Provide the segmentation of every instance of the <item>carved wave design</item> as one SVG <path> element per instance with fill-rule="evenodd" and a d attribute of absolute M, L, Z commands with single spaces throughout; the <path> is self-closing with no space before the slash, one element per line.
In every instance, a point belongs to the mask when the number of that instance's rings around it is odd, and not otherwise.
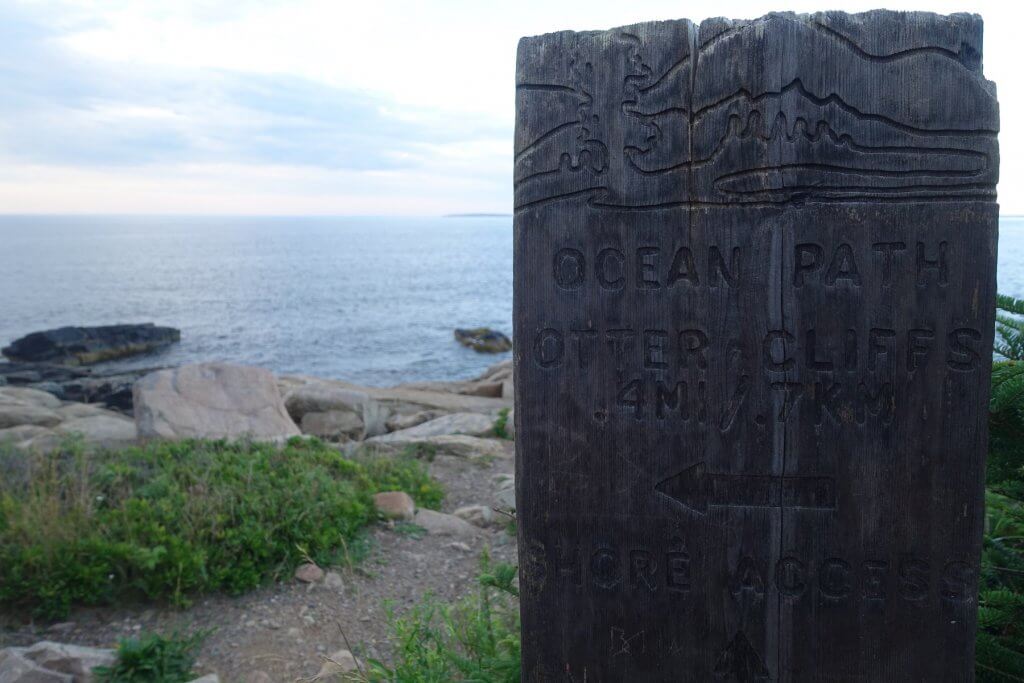
<path fill-rule="evenodd" d="M 579 100 L 576 113 L 516 151 L 516 207 L 531 207 L 554 201 L 580 200 L 600 210 L 655 210 L 721 204 L 778 206 L 793 202 L 924 201 L 971 198 L 992 200 L 998 178 L 998 112 L 993 89 L 981 76 L 980 36 L 964 18 L 930 34 L 927 30 L 877 38 L 871 26 L 842 15 L 773 15 L 748 23 L 709 22 L 710 38 L 691 35 L 689 52 L 672 59 L 664 41 L 647 41 L 643 26 L 600 34 L 579 34 L 580 55 L 573 64 L 586 63 L 590 72 L 577 67 L 564 84 L 550 91 Z M 812 59 L 785 59 L 797 43 Z M 762 68 L 757 60 L 780 63 L 777 70 Z M 847 79 L 833 76 L 844 71 L 858 75 Z M 593 63 L 601 63 L 603 71 L 594 76 Z M 750 50 L 752 59 L 736 53 Z"/>

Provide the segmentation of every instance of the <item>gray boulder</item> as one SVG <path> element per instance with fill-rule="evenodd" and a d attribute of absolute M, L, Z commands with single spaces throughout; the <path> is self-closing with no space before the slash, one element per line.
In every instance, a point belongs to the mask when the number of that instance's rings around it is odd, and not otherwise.
<path fill-rule="evenodd" d="M 158 327 L 151 323 L 91 327 L 67 327 L 32 333 L 13 342 L 2 350 L 2 354 L 13 361 L 56 363 L 72 365 L 84 365 L 149 352 L 180 341 L 180 330 L 168 327 Z"/>
<path fill-rule="evenodd" d="M 58 434 L 67 435 L 80 435 L 87 443 L 106 448 L 114 448 L 132 445 L 138 440 L 138 433 L 134 420 L 109 412 L 105 414 L 99 414 L 69 419 L 57 426 L 55 430 Z"/>
<path fill-rule="evenodd" d="M 354 412 L 333 410 L 324 412 L 308 412 L 301 418 L 300 427 L 302 433 L 333 441 L 344 441 L 361 438 L 364 433 L 364 423 L 361 417 Z"/>
<path fill-rule="evenodd" d="M 397 414 L 390 416 L 386 422 L 387 431 L 391 432 L 403 430 L 411 428 L 444 415 L 443 411 L 431 410 L 424 410 L 408 414 Z"/>
<path fill-rule="evenodd" d="M 431 436 L 458 434 L 466 434 L 472 436 L 482 436 L 491 432 L 494 425 L 494 419 L 484 414 L 459 412 L 441 416 L 409 428 L 373 437 L 367 441 L 373 443 L 406 441 L 418 441 Z"/>
<path fill-rule="evenodd" d="M 323 411 L 344 408 L 332 407 L 339 404 L 306 401 L 312 386 L 316 386 L 364 394 L 381 405 L 384 419 L 379 431 L 368 430 L 369 436 L 388 432 L 387 421 L 390 416 L 409 416 L 422 412 L 435 412 L 434 417 L 451 412 L 476 412 L 495 415 L 500 409 L 512 407 L 512 401 L 501 398 L 460 393 L 466 383 L 424 383 L 401 385 L 387 388 L 363 386 L 337 380 L 327 380 L 303 376 L 280 376 L 277 380 L 281 392 L 290 403 L 290 409 L 295 411 L 293 418 L 299 420 L 307 412 Z"/>
<path fill-rule="evenodd" d="M 500 521 L 497 516 L 491 508 L 483 505 L 470 505 L 458 508 L 453 512 L 454 516 L 458 517 L 478 527 L 484 528 L 498 525 Z"/>
<path fill-rule="evenodd" d="M 92 417 L 99 415 L 109 415 L 112 413 L 100 405 L 73 402 L 69 402 L 59 407 L 56 411 L 63 420 L 70 420 L 79 418 Z"/>
<path fill-rule="evenodd" d="M 24 657 L 39 666 L 50 671 L 72 676 L 75 683 L 91 683 L 96 679 L 92 671 L 95 667 L 112 665 L 116 659 L 114 650 L 89 647 L 46 641 L 42 641 L 24 650 Z"/>
<path fill-rule="evenodd" d="M 0 651 L 0 683 L 75 683 L 71 675 L 50 671 L 42 667 L 25 657 L 23 648 L 10 648 Z"/>
<path fill-rule="evenodd" d="M 475 536 L 478 532 L 477 528 L 468 522 L 456 516 L 421 508 L 414 517 L 412 523 L 425 529 L 429 535 L 460 537 L 466 538 Z"/>
<path fill-rule="evenodd" d="M 515 485 L 515 480 L 513 475 L 507 474 L 499 474 L 492 479 L 493 489 L 493 498 L 495 506 L 501 510 L 516 510 Z"/>
<path fill-rule="evenodd" d="M 483 398 L 502 399 L 507 402 L 506 406 L 510 405 L 514 395 L 513 380 L 513 361 L 509 359 L 493 365 L 478 377 L 466 380 L 447 382 L 434 381 L 407 383 L 395 388 L 437 393 L 452 393 Z"/>
<path fill-rule="evenodd" d="M 18 387 L 28 387 L 46 392 L 61 400 L 103 405 L 120 411 L 128 415 L 132 415 L 132 385 L 142 376 L 163 368 L 135 369 L 114 372 L 100 369 L 58 365 L 50 363 L 0 363 L 0 383 Z"/>
<path fill-rule="evenodd" d="M 36 406 L 51 409 L 58 409 L 61 405 L 61 400 L 47 392 L 31 388 L 11 386 L 0 387 L 0 406 L 7 405 L 23 405 Z"/>
<path fill-rule="evenodd" d="M 501 441 L 458 434 L 450 434 L 425 437 L 412 440 L 399 440 L 383 441 L 369 440 L 367 444 L 380 454 L 389 455 L 396 454 L 413 447 L 438 455 L 450 456 L 474 461 L 508 457 L 512 454 Z"/>
<path fill-rule="evenodd" d="M 0 429 L 4 429 L 26 425 L 45 427 L 54 427 L 62 421 L 60 415 L 51 409 L 32 405 L 0 404 Z"/>
<path fill-rule="evenodd" d="M 5 429 L 0 429 L 0 444 L 8 444 L 23 450 L 30 450 L 49 451 L 59 446 L 63 438 L 52 429 L 31 425 L 22 425 Z"/>
<path fill-rule="evenodd" d="M 144 377 L 134 385 L 135 422 L 141 439 L 158 438 L 175 439 L 188 438 L 236 439 L 245 437 L 260 440 L 281 441 L 301 433 L 289 415 L 278 391 L 273 374 L 264 369 L 221 363 L 208 363 L 155 372 Z"/>
<path fill-rule="evenodd" d="M 386 422 L 390 411 L 366 392 L 332 383 L 315 381 L 290 390 L 285 397 L 285 406 L 293 419 L 306 426 L 306 417 L 312 414 L 320 414 L 309 423 L 310 432 L 303 428 L 304 433 L 312 433 L 318 436 L 330 436 L 330 434 L 319 434 L 311 430 L 335 431 L 351 439 L 360 439 L 387 432 Z"/>

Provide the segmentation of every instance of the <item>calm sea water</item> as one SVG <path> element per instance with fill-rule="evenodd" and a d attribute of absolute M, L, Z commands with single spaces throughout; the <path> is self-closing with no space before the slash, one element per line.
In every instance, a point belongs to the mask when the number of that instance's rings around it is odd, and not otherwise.
<path fill-rule="evenodd" d="M 160 354 L 131 361 L 128 365 L 175 364 L 200 360 L 226 360 L 263 366 L 279 372 L 304 373 L 377 385 L 420 380 L 469 377 L 502 357 L 477 354 L 454 343 L 452 328 L 485 325 L 511 334 L 512 243 L 510 218 L 201 218 L 155 217 L 0 217 L 0 344 L 35 330 L 60 326 L 152 321 L 182 329 L 182 342 Z M 1024 298 L 1024 217 L 1005 217 L 1000 220 L 999 290 Z"/>
<path fill-rule="evenodd" d="M 261 366 L 280 372 L 303 373 L 381 386 L 407 381 L 469 377 L 508 355 L 479 354 L 456 344 L 452 331 L 454 327 L 489 326 L 511 335 L 512 263 L 512 218 L 196 218 L 162 217 L 11 217 L 0 217 L 0 344 L 32 331 L 65 325 L 90 325 L 150 321 L 182 329 L 182 342 L 164 352 L 132 361 L 129 365 L 176 364 L 199 360 L 226 360 Z"/>

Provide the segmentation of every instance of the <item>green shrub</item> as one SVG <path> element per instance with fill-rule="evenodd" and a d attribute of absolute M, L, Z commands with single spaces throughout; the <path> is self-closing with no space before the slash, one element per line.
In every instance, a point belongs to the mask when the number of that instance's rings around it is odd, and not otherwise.
<path fill-rule="evenodd" d="M 976 661 L 977 681 L 1024 681 L 1024 503 L 1024 361 L 1024 301 L 1004 296 L 998 296 L 995 352 L 1004 359 L 993 364 L 989 425 L 990 441 L 987 469 L 986 522 L 981 563 Z"/>
<path fill-rule="evenodd" d="M 510 409 L 506 408 L 502 408 L 499 412 L 493 428 L 494 435 L 498 438 L 505 439 L 509 439 L 510 437 L 508 433 L 508 421 L 510 413 Z"/>
<path fill-rule="evenodd" d="M 1024 507 L 1020 502 L 999 494 L 989 492 L 986 497 L 986 528 L 983 543 L 979 596 L 978 629 L 976 644 L 977 677 L 979 681 L 1001 681 L 1024 680 Z"/>
<path fill-rule="evenodd" d="M 357 456 L 356 461 L 364 467 L 367 474 L 374 483 L 376 491 L 400 490 L 409 493 L 414 499 L 418 507 L 439 510 L 444 497 L 443 490 L 438 483 L 427 475 L 425 469 L 417 463 L 417 454 L 411 446 L 402 458 Z"/>
<path fill-rule="evenodd" d="M 423 506 L 437 505 L 442 494 L 418 461 L 398 457 L 385 464 L 349 460 L 320 441 L 294 439 L 282 448 L 267 444 L 189 441 L 172 443 L 161 442 L 124 450 L 91 452 L 73 443 L 51 454 L 27 453 L 0 447 L 0 605 L 27 607 L 42 617 L 61 618 L 73 604 L 94 605 L 125 599 L 165 599 L 184 605 L 194 593 L 217 590 L 237 594 L 287 574 L 306 557 L 330 565 L 375 516 L 371 495 L 379 490 L 404 488 Z"/>
<path fill-rule="evenodd" d="M 110 667 L 97 667 L 94 671 L 97 683 L 186 683 L 198 677 L 192 670 L 199 647 L 207 634 L 200 632 L 188 636 L 172 635 L 167 637 L 156 634 L 121 640 L 118 645 L 116 662 Z"/>
<path fill-rule="evenodd" d="M 458 681 L 480 683 L 511 683 L 520 681 L 520 627 L 515 567 L 503 564 L 492 567 L 486 555 L 482 559 L 478 594 L 464 599 L 451 606 L 446 606 L 429 597 L 398 618 L 389 607 L 388 614 L 391 640 L 396 646 L 393 666 L 388 666 L 377 660 L 369 660 L 365 679 L 374 683 L 446 683 Z"/>

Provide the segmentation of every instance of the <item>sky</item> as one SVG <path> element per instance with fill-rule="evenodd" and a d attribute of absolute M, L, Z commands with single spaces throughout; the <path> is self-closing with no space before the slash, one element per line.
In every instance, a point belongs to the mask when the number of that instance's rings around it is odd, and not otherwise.
<path fill-rule="evenodd" d="M 662 2 L 519 0 L 514 2 L 355 0 L 0 0 L 0 213 L 363 215 L 438 215 L 450 212 L 511 212 L 515 50 L 519 37 L 564 29 L 603 29 L 645 20 L 687 18 L 697 21 L 727 12 L 733 18 L 753 18 L 770 11 L 865 10 L 877 8 L 978 12 L 985 18 L 985 76 L 998 84 L 1002 123 L 1000 201 L 1002 214 L 1024 214 L 1024 80 L 1019 73 L 1022 10 L 1011 0 L 984 2 L 810 2 L 800 1 Z"/>

